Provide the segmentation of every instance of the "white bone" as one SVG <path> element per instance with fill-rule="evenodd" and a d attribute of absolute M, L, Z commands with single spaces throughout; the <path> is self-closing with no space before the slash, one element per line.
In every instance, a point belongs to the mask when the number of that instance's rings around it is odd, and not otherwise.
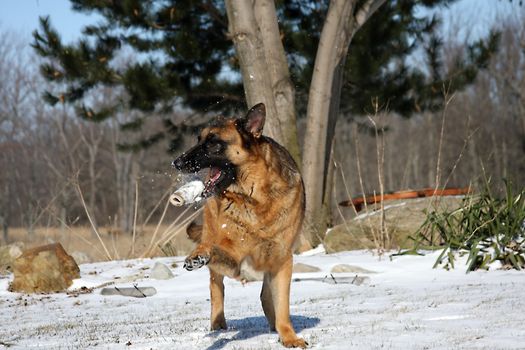
<path fill-rule="evenodd" d="M 195 180 L 188 183 L 182 186 L 171 195 L 169 199 L 171 204 L 175 206 L 182 206 L 186 204 L 189 204 L 200 201 L 202 198 L 202 193 L 205 187 L 203 182 L 199 180 Z"/>

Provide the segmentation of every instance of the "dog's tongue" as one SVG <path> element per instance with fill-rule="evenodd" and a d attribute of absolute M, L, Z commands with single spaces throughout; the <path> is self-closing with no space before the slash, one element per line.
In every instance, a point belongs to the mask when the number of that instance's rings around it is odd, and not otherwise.
<path fill-rule="evenodd" d="M 207 182 L 206 183 L 203 193 L 207 194 L 211 194 L 213 188 L 215 184 L 220 177 L 221 173 L 220 169 L 215 167 L 211 167 L 210 170 L 208 177 L 209 178 Z"/>
<path fill-rule="evenodd" d="M 216 182 L 220 176 L 221 174 L 221 172 L 219 168 L 212 167 L 211 169 L 210 167 L 210 181 L 212 182 Z"/>

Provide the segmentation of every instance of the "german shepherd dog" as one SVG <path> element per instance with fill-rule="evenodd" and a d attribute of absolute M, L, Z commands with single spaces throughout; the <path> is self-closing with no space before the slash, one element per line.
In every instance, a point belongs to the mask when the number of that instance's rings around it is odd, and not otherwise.
<path fill-rule="evenodd" d="M 249 263 L 255 270 L 265 272 L 260 298 L 263 310 L 271 329 L 277 331 L 283 346 L 306 348 L 307 343 L 296 335 L 289 317 L 289 302 L 292 267 L 292 253 L 299 235 L 304 216 L 305 200 L 303 182 L 297 166 L 288 152 L 271 138 L 262 135 L 266 115 L 265 106 L 261 103 L 251 108 L 244 118 L 231 118 L 217 117 L 200 133 L 197 144 L 172 162 L 173 166 L 182 172 L 191 173 L 210 168 L 203 195 L 208 198 L 204 207 L 202 227 L 194 226 L 188 228 L 188 235 L 199 244 L 186 259 L 184 266 L 189 271 L 208 265 L 210 273 L 211 317 L 211 330 L 227 329 L 224 313 L 224 276 L 240 280 L 242 264 Z"/>

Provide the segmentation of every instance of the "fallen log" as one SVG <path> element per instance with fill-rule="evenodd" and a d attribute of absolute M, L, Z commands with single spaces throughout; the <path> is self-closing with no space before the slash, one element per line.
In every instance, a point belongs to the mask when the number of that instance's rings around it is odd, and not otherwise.
<path fill-rule="evenodd" d="M 467 187 L 465 188 L 450 188 L 442 189 L 428 188 L 416 190 L 408 190 L 386 193 L 382 195 L 380 194 L 355 197 L 349 200 L 346 200 L 339 203 L 340 206 L 355 207 L 356 211 L 358 212 L 362 210 L 364 205 L 369 205 L 382 202 L 380 201 L 418 198 L 436 196 L 448 196 L 463 195 L 471 193 L 471 187 Z"/>

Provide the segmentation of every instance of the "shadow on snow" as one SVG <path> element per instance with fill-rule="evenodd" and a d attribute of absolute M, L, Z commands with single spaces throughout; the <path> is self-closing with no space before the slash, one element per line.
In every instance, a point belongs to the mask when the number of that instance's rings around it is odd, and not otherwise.
<path fill-rule="evenodd" d="M 215 338 L 221 334 L 236 332 L 234 335 L 229 338 L 221 338 L 216 340 L 207 350 L 217 350 L 222 349 L 229 343 L 233 341 L 244 340 L 263 334 L 273 333 L 278 336 L 277 332 L 270 332 L 268 322 L 264 316 L 258 316 L 254 317 L 249 317 L 241 319 L 235 319 L 227 321 L 228 330 L 224 331 L 217 331 L 211 332 L 208 336 Z M 320 323 L 319 318 L 293 315 L 290 317 L 294 328 L 297 333 L 301 332 L 302 330 L 314 327 Z"/>

